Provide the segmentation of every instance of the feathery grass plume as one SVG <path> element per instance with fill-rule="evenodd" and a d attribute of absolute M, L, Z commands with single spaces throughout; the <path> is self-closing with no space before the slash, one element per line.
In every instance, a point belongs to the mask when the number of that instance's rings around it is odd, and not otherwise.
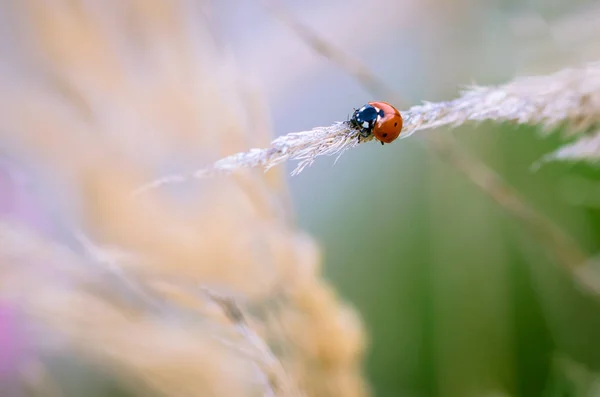
<path fill-rule="evenodd" d="M 549 75 L 518 78 L 513 81 L 503 85 L 488 87 L 472 87 L 465 91 L 458 98 L 451 101 L 438 103 L 426 102 L 422 105 L 412 107 L 406 114 L 407 123 L 404 129 L 409 135 L 419 130 L 430 129 L 448 125 L 457 126 L 469 121 L 484 121 L 488 120 L 501 122 L 506 121 L 520 124 L 537 125 L 549 129 L 565 125 L 567 135 L 577 134 L 596 124 L 600 119 L 600 61 L 577 68 L 569 68 Z"/>
<path fill-rule="evenodd" d="M 356 146 L 360 143 L 372 140 L 372 137 L 359 139 L 359 132 L 347 122 L 336 122 L 330 126 L 322 127 L 317 127 L 309 131 L 288 134 L 277 138 L 271 142 L 271 148 L 265 149 L 252 149 L 246 152 L 242 152 L 229 156 L 217 161 L 208 167 L 197 171 L 191 176 L 179 175 L 181 174 L 167 176 L 153 181 L 138 188 L 133 192 L 134 196 L 138 195 L 166 184 L 180 183 L 185 182 L 192 178 L 204 178 L 224 174 L 244 168 L 263 167 L 266 172 L 273 167 L 288 160 L 300 160 L 296 168 L 292 171 L 292 175 L 296 175 L 312 164 L 318 156 L 328 156 L 337 155 L 338 159 L 344 152 Z"/>
<path fill-rule="evenodd" d="M 597 163 L 600 159 L 600 132 L 597 131 L 591 134 L 587 134 L 578 138 L 574 141 L 561 147 L 553 152 L 546 155 L 532 166 L 535 169 L 547 162 L 554 161 L 569 161 L 573 162 L 578 161 L 584 161 L 592 163 Z"/>
<path fill-rule="evenodd" d="M 456 127 L 471 121 L 489 121 L 536 125 L 549 129 L 565 125 L 568 136 L 580 133 L 600 121 L 600 63 L 596 62 L 579 68 L 569 68 L 549 75 L 518 78 L 504 85 L 492 86 L 471 86 L 454 100 L 439 102 L 425 102 L 401 112 L 404 122 L 400 138 L 407 138 L 416 132 L 445 126 Z M 359 133 L 349 122 L 336 122 L 330 126 L 314 128 L 310 131 L 296 132 L 281 136 L 271 142 L 271 148 L 255 149 L 228 156 L 194 173 L 195 177 L 210 176 L 220 172 L 229 173 L 240 168 L 259 167 L 268 170 L 286 160 L 301 160 L 291 174 L 295 176 L 321 156 L 340 155 L 347 150 L 359 145 Z M 138 193 L 166 184 L 186 181 L 189 177 L 182 175 L 174 175 L 154 181 L 139 188 Z"/>
<path fill-rule="evenodd" d="M 151 193 L 132 199 L 130 192 L 166 165 L 182 167 L 200 161 L 209 164 L 229 154 L 267 146 L 272 137 L 262 95 L 243 79 L 243 74 L 214 41 L 210 26 L 210 3 L 201 1 L 121 0 L 54 1 L 14 0 L 0 4 L 0 15 L 12 17 L 7 29 L 11 39 L 0 67 L 0 145 L 12 157 L 38 171 L 37 176 L 49 182 L 46 200 L 58 206 L 54 217 L 63 229 L 82 230 L 90 257 L 74 254 L 61 244 L 59 236 L 36 237 L 25 231 L 18 240 L 11 232 L 0 236 L 0 294 L 19 304 L 28 318 L 62 339 L 66 349 L 109 368 L 120 381 L 137 383 L 168 396 L 195 395 L 297 395 L 309 390 L 327 390 L 328 394 L 363 397 L 368 393 L 360 366 L 365 343 L 360 321 L 342 321 L 349 309 L 322 279 L 317 245 L 293 225 L 283 172 L 277 168 L 266 174 L 251 168 L 225 179 L 202 178 L 179 199 Z M 204 298 L 189 289 L 201 285 L 243 301 L 260 314 L 244 334 L 221 310 L 212 310 Z M 292 154 L 310 160 L 315 139 L 326 144 L 320 149 L 332 155 L 346 129 L 340 126 L 317 131 L 302 150 L 303 134 L 295 139 Z M 284 326 L 293 313 L 306 321 L 294 336 L 318 347 L 309 351 L 293 350 L 297 342 L 289 337 L 276 338 L 267 318 L 276 317 Z M 281 350 L 295 352 L 285 356 L 276 351 L 277 365 L 256 367 L 257 349 L 248 341 L 248 334 L 264 338 L 263 348 L 276 340 Z M 327 367 L 314 367 L 315 357 L 335 357 Z M 101 247 L 118 247 L 127 257 L 108 255 Z M 264 374 L 269 369 L 285 369 L 289 379 L 278 379 L 280 372 Z M 278 311 L 271 313 L 272 302 L 278 302 Z M 288 154 L 272 153 L 272 160 Z"/>
<path fill-rule="evenodd" d="M 595 60 L 600 49 L 596 40 L 590 40 L 600 33 L 600 4 L 588 4 L 578 8 L 573 12 L 554 20 L 546 21 L 539 15 L 530 15 L 515 21 L 515 29 L 522 31 L 521 36 L 526 34 L 533 35 L 536 31 L 543 30 L 544 35 L 552 38 L 553 46 L 551 50 L 537 55 L 538 58 L 530 61 L 533 72 L 538 72 L 558 64 L 563 66 L 566 59 L 572 63 L 574 59 L 584 61 Z M 553 161 L 565 161 L 574 162 L 578 161 L 591 162 L 596 162 L 600 155 L 600 142 L 597 132 L 592 132 L 574 140 L 542 158 L 532 165 L 532 169 L 538 169 L 546 163 Z M 531 46 L 544 47 L 538 39 L 533 41 L 527 48 L 529 50 Z"/>

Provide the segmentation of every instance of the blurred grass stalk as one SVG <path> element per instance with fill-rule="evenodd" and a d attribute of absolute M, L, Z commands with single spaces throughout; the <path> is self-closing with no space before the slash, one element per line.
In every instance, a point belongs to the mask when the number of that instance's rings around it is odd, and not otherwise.
<path fill-rule="evenodd" d="M 202 179 L 176 196 L 153 191 L 132 200 L 131 191 L 167 164 L 209 163 L 229 154 L 268 144 L 272 136 L 263 97 L 218 45 L 210 29 L 211 6 L 209 1 L 109 0 L 40 2 L 33 0 L 3 1 L 0 16 L 8 40 L 0 40 L 3 61 L 0 65 L 0 140 L 3 152 L 44 181 L 45 202 L 55 212 L 46 216 L 55 223 L 49 232 L 31 230 L 19 220 L 0 223 L 0 299 L 23 315 L 29 341 L 51 375 L 56 375 L 56 356 L 68 356 L 81 368 L 100 367 L 133 395 L 192 396 L 252 395 L 275 396 L 364 396 L 370 394 L 361 369 L 365 341 L 361 321 L 321 276 L 319 248 L 292 223 L 284 174 L 276 168 L 267 174 L 249 169 L 228 178 Z M 243 326 L 213 301 L 198 292 L 201 286 L 232 299 L 246 311 Z M 61 386 L 73 384 L 81 377 L 73 373 Z M 37 392 L 43 396 L 45 385 L 39 383 Z M 26 370 L 16 362 L 24 381 Z M 87 238 L 77 240 L 78 230 Z"/>

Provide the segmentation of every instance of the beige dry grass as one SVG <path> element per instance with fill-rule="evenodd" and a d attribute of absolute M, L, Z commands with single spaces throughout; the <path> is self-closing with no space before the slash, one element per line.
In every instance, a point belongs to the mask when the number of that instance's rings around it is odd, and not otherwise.
<path fill-rule="evenodd" d="M 1 297 L 21 309 L 38 332 L 35 341 L 39 351 L 68 351 L 113 369 L 127 385 L 138 385 L 169 396 L 217 395 L 334 395 L 361 396 L 369 393 L 359 367 L 365 341 L 360 322 L 320 275 L 318 246 L 292 224 L 283 174 L 276 169 L 267 174 L 254 169 L 235 174 L 234 178 L 202 180 L 177 197 L 157 191 L 132 199 L 130 192 L 159 171 L 175 152 L 183 165 L 201 161 L 207 163 L 251 147 L 268 145 L 271 136 L 265 104 L 258 91 L 245 81 L 229 58 L 219 51 L 207 27 L 210 5 L 202 2 L 135 0 L 41 2 L 29 0 L 4 2 L 0 12 L 14 21 L 9 30 L 13 40 L 1 69 L 1 144 L 14 157 L 35 167 L 57 191 L 68 211 L 58 215 L 73 232 L 83 229 L 91 244 L 68 247 L 65 243 L 6 222 L 0 229 L 0 289 Z M 248 314 L 243 328 L 200 290 L 202 286 L 235 299 Z M 112 255 L 112 246 L 125 255 Z"/>

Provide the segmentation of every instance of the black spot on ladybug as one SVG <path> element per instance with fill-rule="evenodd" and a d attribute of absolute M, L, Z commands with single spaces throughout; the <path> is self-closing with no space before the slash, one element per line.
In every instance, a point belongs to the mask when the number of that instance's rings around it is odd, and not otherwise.
<path fill-rule="evenodd" d="M 395 122 L 394 125 L 395 128 L 397 126 L 397 122 Z"/>
<path fill-rule="evenodd" d="M 387 137 L 388 135 L 389 134 L 385 133 L 381 135 L 384 137 Z"/>

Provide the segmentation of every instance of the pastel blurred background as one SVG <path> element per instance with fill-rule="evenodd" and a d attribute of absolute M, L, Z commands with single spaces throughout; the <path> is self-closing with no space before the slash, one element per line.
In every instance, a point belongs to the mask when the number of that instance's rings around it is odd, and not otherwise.
<path fill-rule="evenodd" d="M 365 364 L 377 396 L 596 395 L 600 390 L 587 391 L 600 364 L 600 308 L 598 301 L 580 293 L 517 219 L 512 218 L 462 176 L 427 150 L 425 141 L 419 136 L 389 146 L 369 145 L 344 155 L 335 166 L 326 158 L 289 181 L 297 211 L 298 223 L 323 244 L 326 275 L 360 311 L 372 340 Z M 594 2 L 546 1 L 331 1 L 327 2 L 287 2 L 300 20 L 365 64 L 410 104 L 452 98 L 463 85 L 500 83 L 519 75 L 544 73 L 597 58 L 600 27 L 600 5 Z M 350 109 L 375 98 L 334 64 L 315 54 L 286 27 L 276 23 L 247 3 L 234 11 L 224 4 L 228 11 L 221 23 L 248 41 L 238 44 L 243 63 L 256 73 L 270 95 L 275 132 L 298 131 L 344 118 Z M 542 212 L 550 216 L 590 252 L 597 252 L 599 226 L 597 169 L 552 164 L 532 173 L 530 165 L 557 146 L 558 140 L 541 136 L 535 128 L 483 124 L 450 132 L 446 129 L 426 134 L 453 134 L 515 187 Z M 580 367 L 590 371 L 589 376 L 575 375 Z M 256 43 L 249 29 L 261 37 Z"/>
<path fill-rule="evenodd" d="M 561 143 L 558 134 L 542 134 L 539 128 L 489 123 L 425 132 L 387 146 L 368 144 L 348 152 L 333 166 L 333 158 L 321 158 L 298 176 L 288 177 L 294 165 L 284 164 L 293 207 L 292 216 L 299 228 L 311 235 L 322 250 L 324 275 L 344 300 L 358 311 L 367 333 L 367 350 L 362 364 L 373 395 L 383 397 L 600 396 L 600 300 L 577 287 L 572 278 L 524 226 L 428 148 L 428 136 L 452 133 L 462 144 L 510 183 L 536 210 L 552 219 L 592 257 L 600 249 L 600 170 L 585 164 L 549 164 L 534 172 L 530 166 Z M 305 0 L 282 2 L 295 17 L 338 48 L 363 62 L 405 100 L 400 109 L 424 101 L 450 100 L 467 84 L 499 84 L 518 76 L 548 73 L 600 58 L 600 3 L 591 1 L 427 0 Z M 352 109 L 376 98 L 334 62 L 318 54 L 258 1 L 223 0 L 212 2 L 209 21 L 217 44 L 231 56 L 240 71 L 264 94 L 274 137 L 346 119 Z M 36 180 L 25 160 L 14 161 L 9 145 L 0 149 L 2 156 L 0 209 L 2 216 L 16 218 L 60 239 L 68 228 L 52 208 L 64 208 L 60 188 L 44 189 L 44 181 Z M 163 169 L 178 170 L 178 152 L 162 159 Z M 107 396 L 118 392 L 103 386 Z"/>

